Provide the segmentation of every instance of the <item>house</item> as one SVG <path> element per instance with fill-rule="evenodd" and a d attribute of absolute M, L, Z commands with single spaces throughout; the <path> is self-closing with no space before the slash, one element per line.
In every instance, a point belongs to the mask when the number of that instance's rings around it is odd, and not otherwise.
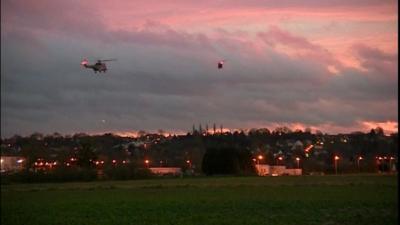
<path fill-rule="evenodd" d="M 177 176 L 182 174 L 182 172 L 181 168 L 177 167 L 150 167 L 149 170 L 153 173 L 157 175 L 162 175 L 160 176 L 167 175 L 172 175 Z"/>
<path fill-rule="evenodd" d="M 256 167 L 257 174 L 260 176 L 268 176 L 270 172 L 270 166 L 267 164 L 257 164 Z"/>
<path fill-rule="evenodd" d="M 271 166 L 267 164 L 258 164 L 254 167 L 256 167 L 257 174 L 260 176 L 273 176 L 292 175 L 302 175 L 302 169 L 290 169 L 285 167 L 287 166 Z"/>
<path fill-rule="evenodd" d="M 1 173 L 6 172 L 14 172 L 23 170 L 25 167 L 26 160 L 24 157 L 12 156 L 1 156 Z"/>

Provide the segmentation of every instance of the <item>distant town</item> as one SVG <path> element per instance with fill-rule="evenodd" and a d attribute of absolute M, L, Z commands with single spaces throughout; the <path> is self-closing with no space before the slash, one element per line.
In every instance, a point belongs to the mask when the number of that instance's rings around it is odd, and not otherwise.
<path fill-rule="evenodd" d="M 35 177 L 30 179 L 45 179 L 51 175 L 52 179 L 60 180 L 101 179 L 133 179 L 154 176 L 191 176 L 214 175 L 254 175 L 265 176 L 361 173 L 397 173 L 398 133 L 385 135 L 382 128 L 377 128 L 365 133 L 361 132 L 332 135 L 319 132 L 312 132 L 308 129 L 293 131 L 286 127 L 280 127 L 271 131 L 266 128 L 230 132 L 214 125 L 210 130 L 207 125 L 204 129 L 200 125 L 184 135 L 176 135 L 166 134 L 161 130 L 156 133 L 148 133 L 141 130 L 136 137 L 124 137 L 109 133 L 98 135 L 90 135 L 83 133 L 79 133 L 72 135 L 63 135 L 56 133 L 46 135 L 38 133 L 23 137 L 16 135 L 10 138 L 1 139 L 1 170 L 2 176 L 15 176 L 23 173 Z"/>

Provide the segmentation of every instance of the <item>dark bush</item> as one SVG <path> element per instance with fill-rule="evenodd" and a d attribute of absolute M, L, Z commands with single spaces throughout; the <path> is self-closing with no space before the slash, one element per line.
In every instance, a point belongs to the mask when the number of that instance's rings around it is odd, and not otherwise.
<path fill-rule="evenodd" d="M 96 179 L 97 174 L 96 170 L 92 169 L 76 168 L 59 168 L 49 171 L 39 171 L 35 172 L 31 171 L 25 171 L 7 175 L 2 175 L 2 183 L 9 183 L 16 182 L 27 183 L 50 182 L 59 182 L 82 181 L 91 181 Z"/>
<path fill-rule="evenodd" d="M 152 177 L 153 175 L 149 169 L 145 168 L 138 168 L 136 165 L 132 164 L 126 164 L 124 165 L 110 166 L 104 170 L 104 173 L 106 177 L 106 179 L 119 180 L 140 179 Z"/>

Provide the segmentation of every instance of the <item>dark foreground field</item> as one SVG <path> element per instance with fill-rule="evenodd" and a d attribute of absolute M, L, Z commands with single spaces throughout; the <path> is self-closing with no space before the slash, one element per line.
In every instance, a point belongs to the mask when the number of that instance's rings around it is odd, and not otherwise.
<path fill-rule="evenodd" d="M 147 180 L 138 181 L 49 184 L 3 185 L 1 189 L 1 224 L 6 225 L 48 225 L 66 224 L 64 225 L 135 224 L 196 224 L 200 225 L 221 224 L 233 225 L 238 224 L 297 224 L 324 224 L 328 225 L 339 224 L 354 224 L 389 225 L 398 223 L 397 176 L 365 176 L 317 176 L 289 177 L 245 177 Z"/>

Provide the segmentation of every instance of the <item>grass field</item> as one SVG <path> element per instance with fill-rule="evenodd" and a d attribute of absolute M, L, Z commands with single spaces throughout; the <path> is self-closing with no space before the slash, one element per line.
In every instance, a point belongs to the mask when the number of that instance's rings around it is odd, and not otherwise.
<path fill-rule="evenodd" d="M 376 176 L 372 175 L 350 176 L 312 176 L 290 177 L 233 177 L 166 179 L 131 181 L 52 184 L 17 184 L 1 186 L 1 224 L 6 225 L 48 225 L 62 225 L 137 224 L 196 224 L 200 225 L 223 224 L 231 225 L 240 224 L 297 224 L 323 224 L 327 225 L 340 224 L 354 224 L 389 225 L 398 223 L 398 191 L 397 176 Z"/>

